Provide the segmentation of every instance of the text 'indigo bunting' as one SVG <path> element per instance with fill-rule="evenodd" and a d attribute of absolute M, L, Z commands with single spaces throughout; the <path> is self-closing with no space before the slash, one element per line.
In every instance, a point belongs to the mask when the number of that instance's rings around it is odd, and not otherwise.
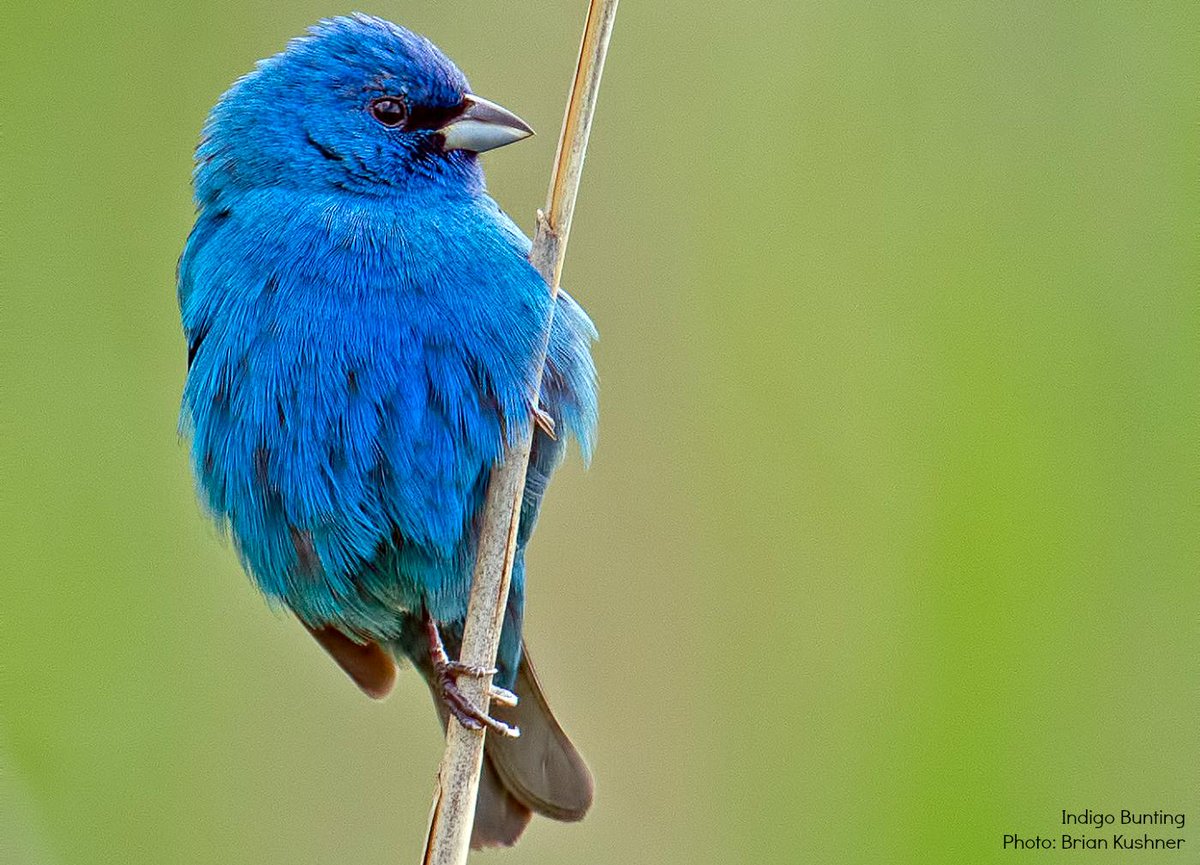
<path fill-rule="evenodd" d="M 490 726 L 473 845 L 512 844 L 535 812 L 560 820 L 580 819 L 592 803 L 591 775 L 549 710 L 521 639 L 525 551 L 546 484 L 572 435 L 590 456 L 597 414 L 596 381 L 589 345 L 596 335 L 589 318 L 567 294 L 559 293 L 541 394 L 534 394 L 537 358 L 551 301 L 547 286 L 527 260 L 530 242 L 487 194 L 477 154 L 532 134 L 517 116 L 471 93 L 465 75 L 428 40 L 378 18 L 355 16 L 325 20 L 232 85 L 205 124 L 194 177 L 198 215 L 179 264 L 178 292 L 189 354 L 182 412 L 201 498 L 220 525 L 227 526 L 246 569 L 269 598 L 287 607 L 366 693 L 381 698 L 393 685 L 397 660 L 407 658 L 426 676 L 444 722 L 450 712 L 469 726 Z M 458 693 L 457 676 L 474 674 L 449 660 L 461 641 L 485 490 L 492 466 L 531 424 L 536 424 L 511 587 L 498 660 L 496 719 L 479 714 Z M 520 738 L 505 737 L 503 722 L 521 727 Z"/>

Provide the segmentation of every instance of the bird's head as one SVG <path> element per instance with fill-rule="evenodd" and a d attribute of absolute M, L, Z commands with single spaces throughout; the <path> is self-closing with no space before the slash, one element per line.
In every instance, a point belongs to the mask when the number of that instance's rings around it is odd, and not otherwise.
<path fill-rule="evenodd" d="M 235 83 L 212 110 L 197 152 L 196 187 L 200 201 L 209 201 L 230 188 L 288 187 L 315 192 L 343 190 L 375 195 L 406 189 L 417 178 L 443 184 L 477 186 L 482 182 L 475 154 L 528 137 L 533 130 L 516 115 L 471 93 L 465 75 L 429 40 L 382 19 L 361 15 L 324 20 Z"/>

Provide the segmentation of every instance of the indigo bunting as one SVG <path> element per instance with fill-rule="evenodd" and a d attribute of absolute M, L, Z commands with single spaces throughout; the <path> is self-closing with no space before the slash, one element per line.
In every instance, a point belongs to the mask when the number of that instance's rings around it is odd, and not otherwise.
<path fill-rule="evenodd" d="M 200 497 L 219 525 L 228 528 L 245 569 L 269 599 L 290 610 L 361 689 L 377 699 L 391 690 L 398 662 L 408 660 L 426 677 L 443 722 L 452 714 L 469 727 L 489 727 L 473 846 L 515 843 L 534 812 L 561 820 L 580 820 L 592 802 L 592 775 L 548 708 L 521 637 L 525 576 L 524 555 L 547 483 L 572 436 L 587 460 L 593 444 L 597 407 L 593 323 L 565 291 L 558 294 L 541 392 L 535 385 L 536 366 L 552 301 L 546 284 L 526 259 L 531 243 L 488 195 L 477 154 L 533 134 L 519 117 L 471 92 L 464 74 L 427 39 L 382 19 L 359 15 L 324 20 L 233 84 L 208 116 L 196 154 L 194 183 L 197 217 L 178 266 L 178 293 L 189 356 L 182 415 Z M 485 674 L 451 660 L 460 646 L 486 484 L 505 445 L 532 427 L 534 436 L 510 593 L 497 664 L 492 716 L 475 710 L 457 689 L 459 676 Z"/>

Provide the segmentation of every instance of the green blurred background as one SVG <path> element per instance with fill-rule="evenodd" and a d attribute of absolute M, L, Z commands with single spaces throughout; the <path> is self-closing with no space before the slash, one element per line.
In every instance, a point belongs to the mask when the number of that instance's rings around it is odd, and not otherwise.
<path fill-rule="evenodd" d="M 532 552 L 529 630 L 547 686 L 598 775 L 598 806 L 581 826 L 534 823 L 518 850 L 479 858 L 521 863 L 984 863 L 1005 860 L 1003 833 L 1058 836 L 1060 809 L 1185 811 L 1184 852 L 1154 854 L 1156 862 L 1195 862 L 1200 848 L 1200 344 L 1199 3 L 702 3 L 625 1 L 617 24 L 565 278 L 599 324 L 604 411 L 598 456 L 586 475 L 575 460 L 557 479 Z M 175 421 L 185 359 L 174 300 L 174 264 L 191 221 L 190 154 L 206 111 L 231 80 L 318 18 L 354 8 L 325 2 L 166 2 L 147 7 L 101 2 L 7 4 L 3 39 L 4 575 L 0 588 L 0 861 L 32 865 L 417 862 L 441 743 L 426 693 L 410 674 L 386 704 L 366 702 L 291 620 L 267 610 L 195 503 Z M 470 75 L 476 90 L 520 112 L 543 134 L 487 159 L 492 192 L 526 229 L 542 200 L 582 20 L 582 1 L 360 4 L 433 37 Z M 1126 862 L 1123 853 L 1049 854 L 1038 861 Z"/>

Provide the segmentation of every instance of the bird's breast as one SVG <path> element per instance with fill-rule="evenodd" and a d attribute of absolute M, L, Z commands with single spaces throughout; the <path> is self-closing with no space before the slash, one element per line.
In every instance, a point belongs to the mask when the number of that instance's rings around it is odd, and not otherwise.
<path fill-rule="evenodd" d="M 383 634 L 398 609 L 416 602 L 458 604 L 487 469 L 498 457 L 506 437 L 528 422 L 534 360 L 547 310 L 545 287 L 505 238 L 457 213 L 413 215 L 318 207 L 304 218 L 291 213 L 284 232 L 266 235 L 232 216 L 184 259 L 181 295 L 189 336 L 204 331 L 184 391 L 197 475 L 212 512 L 227 523 L 252 574 L 267 593 L 284 601 L 311 624 L 349 622 L 362 633 Z"/>

